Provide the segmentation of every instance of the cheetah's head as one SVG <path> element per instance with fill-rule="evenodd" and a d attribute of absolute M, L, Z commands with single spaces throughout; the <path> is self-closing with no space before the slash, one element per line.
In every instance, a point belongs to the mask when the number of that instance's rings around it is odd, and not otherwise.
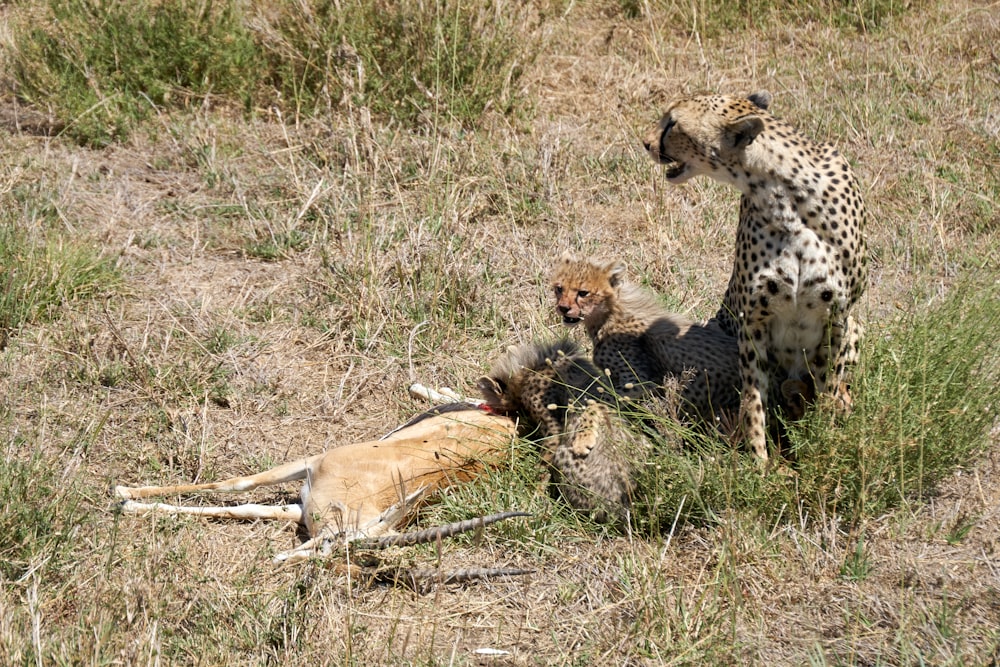
<path fill-rule="evenodd" d="M 665 166 L 665 175 L 670 183 L 679 184 L 701 173 L 725 179 L 725 167 L 740 163 L 743 150 L 752 143 L 764 128 L 763 112 L 770 103 L 770 94 L 762 91 L 743 98 L 720 96 L 700 96 L 682 99 L 674 103 L 644 138 L 643 145 L 654 161 Z"/>
<path fill-rule="evenodd" d="M 603 263 L 580 259 L 568 251 L 560 257 L 551 276 L 550 282 L 556 302 L 556 309 L 566 325 L 572 326 L 586 320 L 593 324 L 593 320 L 605 317 L 609 298 L 621 283 L 625 269 L 622 263 L 615 261 Z"/>
<path fill-rule="evenodd" d="M 479 379 L 476 385 L 490 411 L 522 419 L 524 426 L 530 429 L 545 421 L 545 413 L 552 411 L 551 403 L 565 408 L 570 402 L 568 387 L 578 387 L 582 391 L 591 386 L 598 373 L 587 355 L 578 344 L 565 338 L 545 343 L 539 342 L 510 347 L 494 364 L 489 374 Z"/>

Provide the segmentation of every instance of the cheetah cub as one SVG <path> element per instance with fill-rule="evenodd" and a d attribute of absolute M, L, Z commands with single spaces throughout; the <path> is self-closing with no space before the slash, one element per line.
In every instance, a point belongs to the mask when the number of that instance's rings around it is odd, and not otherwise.
<path fill-rule="evenodd" d="M 526 434 L 535 433 L 543 444 L 543 457 L 549 466 L 553 488 L 572 507 L 591 516 L 598 522 L 620 524 L 625 523 L 635 488 L 636 465 L 645 457 L 648 446 L 644 438 L 631 428 L 631 424 L 608 403 L 597 369 L 575 343 L 565 340 L 546 345 L 537 344 L 511 348 L 496 364 L 489 375 L 478 380 L 479 389 L 490 409 L 519 418 Z"/>
<path fill-rule="evenodd" d="M 608 374 L 616 393 L 633 399 L 662 392 L 665 381 L 679 385 L 679 410 L 681 418 L 714 424 L 739 410 L 739 378 L 737 339 L 725 333 L 714 323 L 700 324 L 665 309 L 654 294 L 624 280 L 625 266 L 619 261 L 603 262 L 580 258 L 567 251 L 561 256 L 550 277 L 557 312 L 568 326 L 582 323 L 593 345 L 593 362 Z"/>
<path fill-rule="evenodd" d="M 754 452 L 765 462 L 768 458 L 765 424 L 768 405 L 779 393 L 775 387 L 787 381 L 800 403 L 828 396 L 845 409 L 851 404 L 846 382 L 847 371 L 857 360 L 861 328 L 850 314 L 866 287 L 865 209 L 860 186 L 846 158 L 831 144 L 814 141 L 767 111 L 772 97 L 765 91 L 744 98 L 714 95 L 683 98 L 673 103 L 644 139 L 644 146 L 655 162 L 665 165 L 666 180 L 677 185 L 701 174 L 733 186 L 741 192 L 734 265 L 718 320 L 725 331 L 738 339 L 743 399 L 740 418 Z"/>

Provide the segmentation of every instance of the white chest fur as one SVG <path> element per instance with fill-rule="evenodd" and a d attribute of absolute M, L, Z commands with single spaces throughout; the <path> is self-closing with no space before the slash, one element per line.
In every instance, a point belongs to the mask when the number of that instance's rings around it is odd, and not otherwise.
<path fill-rule="evenodd" d="M 835 252 L 810 229 L 799 222 L 784 226 L 780 240 L 771 250 L 763 249 L 762 267 L 751 284 L 751 291 L 756 297 L 757 315 L 764 321 L 769 355 L 780 366 L 786 369 L 791 377 L 803 377 L 809 367 L 809 362 L 826 342 L 832 311 L 845 298 L 838 286 L 829 276 Z"/>

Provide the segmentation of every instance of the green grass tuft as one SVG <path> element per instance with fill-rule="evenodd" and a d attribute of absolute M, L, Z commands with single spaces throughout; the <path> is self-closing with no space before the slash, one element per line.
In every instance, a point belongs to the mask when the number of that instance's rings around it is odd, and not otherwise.
<path fill-rule="evenodd" d="M 7 449 L 0 458 L 0 579 L 14 583 L 36 568 L 51 571 L 59 566 L 72 548 L 73 531 L 85 522 L 86 515 L 80 505 L 81 496 L 61 478 L 58 467 L 36 450 L 27 457 L 23 455 L 24 442 L 18 436 L 7 443 Z"/>
<path fill-rule="evenodd" d="M 715 37 L 735 30 L 765 26 L 777 16 L 783 22 L 814 22 L 861 31 L 880 30 L 893 18 L 909 9 L 910 3 L 897 0 L 824 0 L 820 2 L 808 2 L 801 0 L 698 0 L 688 3 L 679 3 L 674 0 L 666 0 L 646 4 L 631 0 L 620 0 L 621 12 L 628 18 L 639 18 L 646 6 L 657 16 L 670 15 L 670 24 L 710 37 Z"/>
<path fill-rule="evenodd" d="M 364 106 L 376 114 L 410 125 L 420 121 L 442 119 L 472 126 L 488 108 L 506 114 L 516 109 L 518 82 L 531 58 L 520 10 L 456 2 L 329 2 L 322 0 L 291 5 L 249 5 L 233 2 L 86 0 L 49 0 L 29 21 L 15 25 L 9 57 L 20 96 L 40 108 L 52 110 L 75 140 L 85 145 L 100 146 L 127 138 L 138 123 L 158 110 L 199 106 L 210 100 L 250 112 L 260 108 L 276 109 L 289 119 L 328 113 L 344 104 Z"/>
<path fill-rule="evenodd" d="M 801 517 L 837 516 L 848 526 L 880 515 L 909 501 L 918 501 L 957 466 L 974 463 L 986 445 L 989 429 L 997 420 L 997 388 L 1000 377 L 1000 358 L 995 349 L 995 333 L 1000 327 L 1000 294 L 995 286 L 957 287 L 926 312 L 920 307 L 880 331 L 869 331 L 866 350 L 853 382 L 854 409 L 849 416 L 839 417 L 822 408 L 811 411 L 803 421 L 788 425 L 792 454 L 783 471 L 762 476 L 751 456 L 710 438 L 688 437 L 696 441 L 689 451 L 665 451 L 644 466 L 644 485 L 649 491 L 636 507 L 638 524 L 653 533 L 668 530 L 676 520 L 713 523 L 729 511 L 751 512 L 771 524 Z"/>
<path fill-rule="evenodd" d="M 93 297 L 105 292 L 118 282 L 117 273 L 110 259 L 102 257 L 90 247 L 59 237 L 36 244 L 28 235 L 12 226 L 0 226 L 0 348 L 4 345 L 9 335 L 24 324 L 53 317 L 62 305 L 79 298 Z"/>
<path fill-rule="evenodd" d="M 804 422 L 793 427 L 792 436 L 800 463 L 798 493 L 820 511 L 837 512 L 850 522 L 876 516 L 906 501 L 922 499 L 938 482 L 958 466 L 974 464 L 987 443 L 988 430 L 997 420 L 997 388 L 1000 377 L 1000 359 L 995 348 L 996 332 L 1000 326 L 1000 295 L 996 285 L 956 287 L 926 311 L 919 305 L 884 331 L 869 331 L 869 351 L 854 382 L 855 411 L 841 424 L 831 425 L 829 416 L 815 412 Z"/>
<path fill-rule="evenodd" d="M 514 109 L 518 81 L 532 58 L 532 48 L 525 48 L 525 36 L 518 27 L 522 19 L 499 5 L 479 5 L 448 0 L 430 3 L 405 0 L 397 2 L 350 0 L 336 3 L 310 2 L 303 12 L 281 12 L 273 22 L 267 57 L 273 88 L 293 104 L 287 111 L 311 113 L 335 107 L 345 100 L 410 125 L 426 115 L 449 117 L 470 125 L 489 107 L 506 114 Z"/>
<path fill-rule="evenodd" d="M 50 106 L 67 125 L 67 133 L 84 144 L 98 146 L 125 138 L 137 122 L 161 106 L 177 107 L 210 95 L 231 96 L 248 100 L 264 64 L 236 3 L 205 3 L 186 0 L 171 2 L 104 0 L 49 0 L 46 19 L 18 29 L 14 35 L 14 72 L 21 96 L 43 108 Z"/>

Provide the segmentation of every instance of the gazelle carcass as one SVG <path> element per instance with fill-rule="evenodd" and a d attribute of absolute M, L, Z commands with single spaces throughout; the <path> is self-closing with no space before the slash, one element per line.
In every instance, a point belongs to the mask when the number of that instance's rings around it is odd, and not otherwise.
<path fill-rule="evenodd" d="M 379 440 L 344 445 L 310 457 L 286 463 L 260 473 L 209 483 L 168 486 L 115 487 L 114 494 L 123 501 L 120 510 L 130 513 L 159 512 L 239 519 L 279 519 L 304 524 L 311 539 L 299 546 L 276 556 L 275 562 L 294 562 L 353 543 L 368 549 L 432 541 L 515 516 L 527 516 L 522 512 L 506 512 L 411 534 L 393 534 L 431 493 L 471 478 L 509 458 L 517 429 L 515 421 L 472 402 L 456 402 L 431 410 Z M 215 507 L 181 506 L 159 503 L 143 503 L 138 500 L 158 496 L 201 492 L 234 493 L 292 481 L 302 481 L 301 503 L 275 506 L 254 504 Z M 521 570 L 484 570 L 484 575 L 521 574 Z M 429 397 L 436 400 L 449 397 L 430 391 Z"/>

